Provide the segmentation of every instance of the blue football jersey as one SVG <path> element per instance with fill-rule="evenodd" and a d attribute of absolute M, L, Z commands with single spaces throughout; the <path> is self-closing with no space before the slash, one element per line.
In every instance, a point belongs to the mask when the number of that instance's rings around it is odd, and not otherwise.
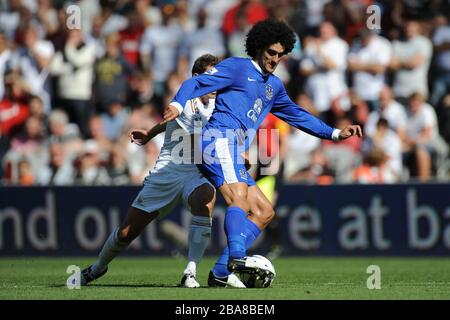
<path fill-rule="evenodd" d="M 217 94 L 214 111 L 204 129 L 212 129 L 224 130 L 231 129 L 255 132 L 269 112 L 293 126 L 310 134 L 317 137 L 331 140 L 334 129 L 293 102 L 288 96 L 281 80 L 273 74 L 264 74 L 259 66 L 254 62 L 247 58 L 232 57 L 224 60 L 206 73 L 190 78 L 184 82 L 171 103 L 176 106 L 184 106 L 188 100 L 217 90 Z M 254 135 L 246 136 L 246 146 L 250 145 Z"/>

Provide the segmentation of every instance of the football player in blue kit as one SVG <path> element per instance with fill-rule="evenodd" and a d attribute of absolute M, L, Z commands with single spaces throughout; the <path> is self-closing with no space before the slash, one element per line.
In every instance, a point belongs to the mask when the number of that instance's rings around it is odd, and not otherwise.
<path fill-rule="evenodd" d="M 198 167 L 205 176 L 223 196 L 227 205 L 224 226 L 228 245 L 210 273 L 208 281 L 209 286 L 221 286 L 232 272 L 252 272 L 258 267 L 251 264 L 251 259 L 247 259 L 247 250 L 265 227 L 274 217 L 274 211 L 265 209 L 258 214 L 248 213 L 257 211 L 251 207 L 271 208 L 270 202 L 264 195 L 247 172 L 242 152 L 249 147 L 259 126 L 269 112 L 293 126 L 319 138 L 338 141 L 354 136 L 362 137 L 362 131 L 359 125 L 349 125 L 341 130 L 331 127 L 299 106 L 292 102 L 288 96 L 281 80 L 273 74 L 282 57 L 292 51 L 295 41 L 295 35 L 288 25 L 281 21 L 269 19 L 255 24 L 246 36 L 246 50 L 251 59 L 234 57 L 226 59 L 204 74 L 186 80 L 164 112 L 164 122 L 172 120 L 179 116 L 188 100 L 217 90 L 215 108 L 208 122 L 203 129 L 198 144 L 202 154 L 202 160 Z"/>

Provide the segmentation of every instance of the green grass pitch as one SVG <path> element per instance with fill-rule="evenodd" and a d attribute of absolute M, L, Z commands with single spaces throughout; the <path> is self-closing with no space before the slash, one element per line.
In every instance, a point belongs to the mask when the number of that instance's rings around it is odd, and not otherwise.
<path fill-rule="evenodd" d="M 273 261 L 278 274 L 271 288 L 262 289 L 207 288 L 207 274 L 215 259 L 211 257 L 205 258 L 199 266 L 198 279 L 202 287 L 196 289 L 178 288 L 178 284 L 185 265 L 185 260 L 173 258 L 141 258 L 119 257 L 111 263 L 108 273 L 100 279 L 78 290 L 68 290 L 65 285 L 68 275 L 65 271 L 69 265 L 77 265 L 82 268 L 93 262 L 95 258 L 0 258 L 0 299 L 145 299 L 174 300 L 243 299 L 247 300 L 258 299 L 267 300 L 342 299 L 450 299 L 450 258 L 327 258 L 279 258 Z M 368 265 L 379 265 L 381 272 L 381 289 L 368 290 L 366 283 L 370 274 L 366 273 Z"/>

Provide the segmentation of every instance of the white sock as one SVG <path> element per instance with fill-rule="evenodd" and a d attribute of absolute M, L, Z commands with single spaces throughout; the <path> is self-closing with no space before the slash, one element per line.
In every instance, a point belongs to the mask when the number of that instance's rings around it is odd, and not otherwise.
<path fill-rule="evenodd" d="M 211 236 L 212 217 L 194 216 L 191 221 L 188 240 L 189 239 L 188 257 L 190 262 L 188 264 L 186 270 L 193 266 L 193 272 L 195 275 L 195 268 L 202 258 L 205 250 L 209 243 Z"/>
<path fill-rule="evenodd" d="M 196 262 L 192 261 L 189 261 L 186 268 L 183 273 L 184 274 L 194 274 L 192 275 L 196 276 Z"/>
<path fill-rule="evenodd" d="M 110 235 L 106 241 L 96 261 L 93 265 L 91 270 L 94 274 L 102 272 L 115 257 L 125 249 L 128 247 L 129 243 L 119 242 L 117 233 L 119 229 L 117 226 Z"/>

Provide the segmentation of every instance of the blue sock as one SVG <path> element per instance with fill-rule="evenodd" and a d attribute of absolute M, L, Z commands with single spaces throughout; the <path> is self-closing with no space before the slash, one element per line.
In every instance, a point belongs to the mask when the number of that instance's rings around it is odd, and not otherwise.
<path fill-rule="evenodd" d="M 247 219 L 247 214 L 243 210 L 238 207 L 229 207 L 226 212 L 224 226 L 227 237 L 227 241 L 229 249 L 230 256 L 236 258 L 242 257 L 246 255 L 245 244 L 246 234 L 245 236 L 246 227 L 245 222 Z"/>
<path fill-rule="evenodd" d="M 213 273 L 218 277 L 224 277 L 229 275 L 230 273 L 228 270 L 227 265 L 229 258 L 229 249 L 230 248 L 226 247 L 216 263 L 213 269 Z M 245 233 L 247 237 L 245 245 L 247 250 L 250 247 L 261 232 L 258 226 L 247 218 L 245 222 L 246 226 L 246 231 Z"/>

